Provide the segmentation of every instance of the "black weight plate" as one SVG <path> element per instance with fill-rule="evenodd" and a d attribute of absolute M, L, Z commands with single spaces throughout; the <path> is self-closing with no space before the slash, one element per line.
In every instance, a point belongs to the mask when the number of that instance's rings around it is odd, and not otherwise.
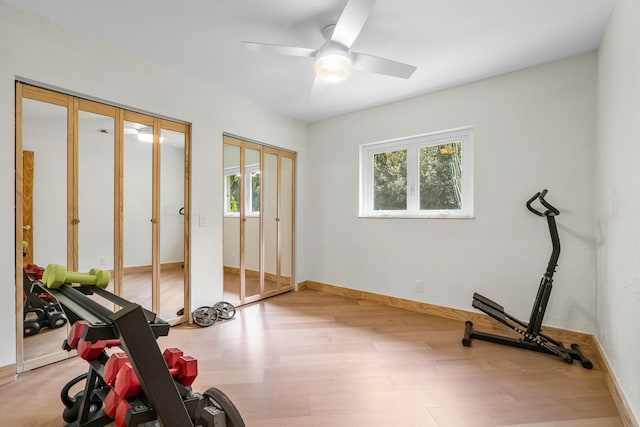
<path fill-rule="evenodd" d="M 193 313 L 193 320 L 196 325 L 203 327 L 207 327 L 213 325 L 216 321 L 218 317 L 218 311 L 211 307 L 207 306 L 203 306 L 196 309 Z"/>
<path fill-rule="evenodd" d="M 217 303 L 212 308 L 217 311 L 219 319 L 227 320 L 232 319 L 235 315 L 236 311 L 235 307 L 231 304 L 227 302 L 222 301 Z"/>
<path fill-rule="evenodd" d="M 221 410 L 225 413 L 226 427 L 245 427 L 245 424 L 237 408 L 227 396 L 220 390 L 214 387 L 213 387 L 206 390 L 203 394 L 207 399 L 205 406 L 213 406 Z"/>

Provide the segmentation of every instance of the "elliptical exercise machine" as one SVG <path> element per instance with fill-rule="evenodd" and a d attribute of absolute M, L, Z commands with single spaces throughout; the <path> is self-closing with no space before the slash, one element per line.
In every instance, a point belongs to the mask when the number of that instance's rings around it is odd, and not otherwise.
<path fill-rule="evenodd" d="M 541 280 L 537 294 L 528 323 L 520 320 L 505 312 L 501 305 L 477 293 L 474 292 L 472 306 L 480 310 L 522 336 L 518 338 L 507 337 L 473 330 L 473 324 L 470 320 L 465 323 L 465 333 L 461 343 L 465 346 L 470 346 L 473 338 L 491 342 L 554 355 L 571 364 L 575 360 L 579 360 L 584 368 L 591 369 L 593 365 L 582 352 L 578 344 L 571 344 L 570 348 L 566 348 L 562 343 L 542 333 L 541 328 L 544 316 L 552 288 L 553 276 L 556 269 L 560 251 L 560 243 L 555 218 L 561 212 L 544 199 L 548 191 L 545 188 L 542 192 L 538 192 L 526 202 L 527 209 L 535 215 L 546 218 L 552 242 L 552 253 L 546 270 Z M 537 200 L 546 209 L 541 212 L 531 205 Z"/>

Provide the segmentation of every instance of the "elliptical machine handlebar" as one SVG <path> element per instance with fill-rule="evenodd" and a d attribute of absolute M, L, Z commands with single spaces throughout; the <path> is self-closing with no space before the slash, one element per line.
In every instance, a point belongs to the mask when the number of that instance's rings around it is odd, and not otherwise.
<path fill-rule="evenodd" d="M 559 210 L 544 199 L 548 191 L 546 188 L 542 192 L 538 192 L 533 196 L 526 202 L 526 206 L 528 210 L 536 215 L 541 216 L 555 216 L 560 214 Z M 538 198 L 539 202 L 547 209 L 543 212 L 541 212 L 530 205 Z"/>

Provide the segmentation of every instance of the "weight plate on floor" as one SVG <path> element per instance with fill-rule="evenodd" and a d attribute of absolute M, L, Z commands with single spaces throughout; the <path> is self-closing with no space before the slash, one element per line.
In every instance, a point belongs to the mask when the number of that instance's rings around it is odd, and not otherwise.
<path fill-rule="evenodd" d="M 224 320 L 228 320 L 234 318 L 236 312 L 235 307 L 231 304 L 227 302 L 222 301 L 215 304 L 213 307 L 218 313 L 218 317 Z"/>
<path fill-rule="evenodd" d="M 203 306 L 196 309 L 193 313 L 193 320 L 196 325 L 203 327 L 207 327 L 213 325 L 216 321 L 218 317 L 218 311 L 211 307 L 207 306 Z"/>

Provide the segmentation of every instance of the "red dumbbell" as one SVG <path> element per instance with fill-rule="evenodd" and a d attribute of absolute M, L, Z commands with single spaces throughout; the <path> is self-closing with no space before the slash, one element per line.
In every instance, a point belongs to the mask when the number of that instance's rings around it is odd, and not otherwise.
<path fill-rule="evenodd" d="M 184 355 L 183 351 L 177 348 L 166 348 L 163 353 L 163 357 L 168 367 L 169 368 L 173 368 L 180 357 Z"/>
<path fill-rule="evenodd" d="M 118 405 L 116 411 L 115 422 L 118 427 L 128 427 L 126 420 L 126 416 L 128 411 L 131 407 L 126 400 L 121 400 Z"/>
<path fill-rule="evenodd" d="M 106 347 L 108 348 L 116 346 L 120 346 L 121 343 L 119 339 L 105 340 L 100 340 L 93 343 L 82 339 L 78 342 L 77 349 L 78 353 L 80 357 L 86 360 L 93 360 L 99 357 Z"/>
<path fill-rule="evenodd" d="M 106 384 L 110 386 L 114 385 L 117 374 L 122 367 L 125 363 L 129 362 L 128 356 L 123 352 L 118 352 L 112 354 L 109 358 L 104 367 L 103 374 L 103 378 Z"/>
<path fill-rule="evenodd" d="M 130 362 L 128 362 L 121 367 L 116 376 L 115 382 L 113 387 L 118 396 L 122 399 L 127 399 L 138 395 L 142 389 L 140 382 Z M 185 386 L 190 386 L 195 380 L 197 376 L 197 360 L 189 356 L 180 356 L 173 367 L 169 369 L 170 374 L 179 382 Z"/>
<path fill-rule="evenodd" d="M 114 389 L 111 389 L 107 395 L 104 402 L 104 412 L 113 420 L 116 416 L 116 412 L 119 405 L 122 400 L 117 394 Z"/>
<path fill-rule="evenodd" d="M 112 354 L 104 365 L 103 375 L 103 379 L 107 385 L 114 386 L 117 375 L 120 370 L 129 360 L 128 356 L 123 352 L 118 352 Z M 168 348 L 163 352 L 163 356 L 169 368 L 173 368 L 181 356 L 183 356 L 183 351 L 177 348 Z M 113 410 L 115 414 L 115 406 Z"/>
<path fill-rule="evenodd" d="M 172 376 L 180 383 L 185 386 L 189 386 L 193 384 L 198 374 L 197 359 L 190 356 L 180 356 L 173 367 L 169 369 Z"/>
<path fill-rule="evenodd" d="M 27 265 L 23 267 L 24 271 L 29 275 L 36 279 L 37 280 L 41 280 L 44 272 L 44 268 L 39 266 L 36 264 L 27 264 Z"/>
<path fill-rule="evenodd" d="M 117 373 L 113 389 L 121 400 L 133 397 L 139 394 L 142 388 L 138 378 L 134 371 L 130 362 L 126 362 Z"/>
<path fill-rule="evenodd" d="M 83 333 L 84 329 L 88 323 L 84 320 L 79 320 L 74 323 L 70 329 L 67 341 L 68 346 L 72 349 L 76 349 L 81 338 Z"/>

